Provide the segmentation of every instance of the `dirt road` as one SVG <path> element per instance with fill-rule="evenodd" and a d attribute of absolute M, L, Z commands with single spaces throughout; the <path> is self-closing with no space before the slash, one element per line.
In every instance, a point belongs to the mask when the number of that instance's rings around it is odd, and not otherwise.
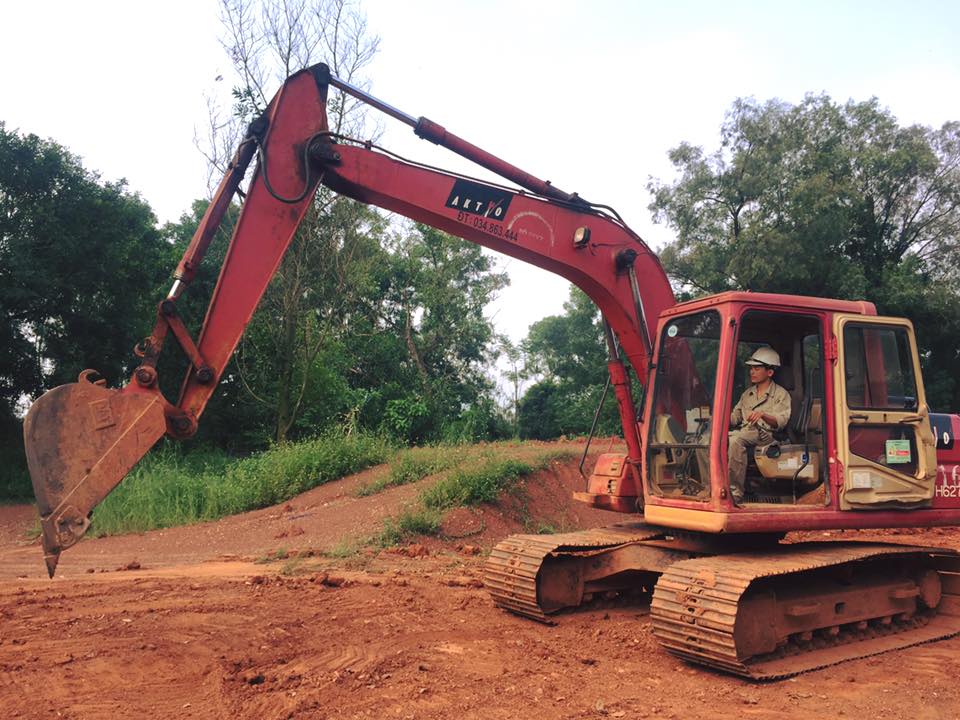
<path fill-rule="evenodd" d="M 448 533 L 469 536 L 436 540 L 390 552 L 358 553 L 340 559 L 319 553 L 374 531 L 385 513 L 394 512 L 418 490 L 414 485 L 360 500 L 352 492 L 376 470 L 314 490 L 285 505 L 210 524 L 125 537 L 88 540 L 64 556 L 57 580 L 45 580 L 39 547 L 22 535 L 33 523 L 30 508 L 0 508 L 0 718 L 461 718 L 909 718 L 918 720 L 960 717 L 960 638 L 837 666 L 778 683 L 758 685 L 686 665 L 660 651 L 651 635 L 646 606 L 597 606 L 559 617 L 556 626 L 543 626 L 494 609 L 480 583 L 485 550 L 507 533 L 535 526 L 569 529 L 606 523 L 622 517 L 584 510 L 565 500 L 580 481 L 573 466 L 554 468 L 528 483 L 530 498 L 511 510 L 462 511 L 449 521 Z M 960 535 L 953 530 L 908 534 L 911 541 L 960 547 Z M 280 554 L 288 558 L 265 563 L 255 560 Z"/>

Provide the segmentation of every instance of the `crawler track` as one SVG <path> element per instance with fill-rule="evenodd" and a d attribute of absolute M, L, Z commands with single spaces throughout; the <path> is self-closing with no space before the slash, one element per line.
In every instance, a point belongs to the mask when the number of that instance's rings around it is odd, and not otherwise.
<path fill-rule="evenodd" d="M 941 639 L 960 633 L 960 555 L 950 550 L 881 543 L 839 542 L 781 545 L 761 551 L 698 553 L 670 547 L 673 536 L 663 529 L 636 523 L 558 535 L 513 535 L 496 546 L 486 564 L 484 583 L 497 606 L 547 624 L 552 613 L 579 604 L 589 580 L 603 587 L 604 573 L 629 570 L 635 575 L 614 577 L 614 586 L 620 589 L 656 581 L 651 608 L 652 631 L 666 651 L 695 663 L 754 679 L 773 680 L 859 658 Z"/>
<path fill-rule="evenodd" d="M 650 609 L 654 634 L 669 652 L 692 662 L 755 679 L 777 679 L 855 659 L 945 638 L 960 632 L 960 556 L 948 550 L 881 544 L 851 543 L 820 543 L 782 547 L 775 551 L 706 557 L 676 562 L 659 578 Z M 785 579 L 794 587 L 802 587 L 813 571 L 843 567 L 854 579 L 865 563 L 873 563 L 873 570 L 902 562 L 929 564 L 941 579 L 942 595 L 936 609 L 843 624 L 842 617 L 833 625 L 803 635 L 799 642 L 792 638 L 774 652 L 746 658 L 738 643 L 737 622 L 744 622 L 744 598 L 750 589 L 769 578 Z M 765 621 L 772 625 L 778 621 L 772 616 Z"/>
<path fill-rule="evenodd" d="M 484 583 L 496 605 L 512 612 L 546 623 L 550 622 L 548 615 L 556 609 L 542 605 L 542 595 L 538 590 L 538 582 L 542 581 L 541 570 L 547 557 L 594 551 L 635 543 L 662 535 L 664 530 L 639 523 L 625 523 L 602 528 L 563 534 L 543 535 L 513 535 L 502 541 L 492 551 L 485 566 Z"/>

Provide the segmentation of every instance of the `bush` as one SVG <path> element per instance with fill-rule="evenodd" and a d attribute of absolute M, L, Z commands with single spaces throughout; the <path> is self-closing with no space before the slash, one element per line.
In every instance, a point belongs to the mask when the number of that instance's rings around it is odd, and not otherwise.
<path fill-rule="evenodd" d="M 444 442 L 454 444 L 473 443 L 505 439 L 512 436 L 512 428 L 494 402 L 488 398 L 480 398 L 472 406 L 462 412 L 457 419 L 445 425 L 442 432 Z"/>
<path fill-rule="evenodd" d="M 392 438 L 405 444 L 416 444 L 424 440 L 430 416 L 430 412 L 426 403 L 421 398 L 401 398 L 389 400 L 386 405 L 382 420 L 382 425 Z"/>

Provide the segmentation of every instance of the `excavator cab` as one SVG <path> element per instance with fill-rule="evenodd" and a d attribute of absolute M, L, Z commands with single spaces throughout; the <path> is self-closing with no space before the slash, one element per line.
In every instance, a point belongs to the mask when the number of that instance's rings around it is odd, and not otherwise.
<path fill-rule="evenodd" d="M 792 528 L 797 522 L 784 512 L 805 511 L 833 514 L 822 526 L 843 527 L 847 522 L 837 518 L 846 510 L 908 509 L 930 506 L 936 477 L 935 437 L 929 423 L 913 329 L 907 320 L 877 317 L 872 304 L 752 293 L 726 293 L 678 305 L 661 314 L 651 384 L 643 414 L 645 511 L 647 521 L 722 533 L 741 526 L 722 517 L 707 520 L 695 510 L 735 515 L 763 512 L 763 521 L 750 526 L 755 531 Z M 732 505 L 728 477 L 728 441 L 732 410 L 749 383 L 745 362 L 759 347 L 772 347 L 782 360 L 772 379 L 790 395 L 790 420 L 768 441 L 749 449 L 743 507 Z"/>
<path fill-rule="evenodd" d="M 771 440 L 750 449 L 746 477 L 747 502 L 780 505 L 825 502 L 823 394 L 824 390 L 823 317 L 813 313 L 734 305 L 715 307 L 669 319 L 661 329 L 648 447 L 649 489 L 654 496 L 703 502 L 727 496 L 728 489 L 723 481 L 731 410 L 749 385 L 746 361 L 761 347 L 774 348 L 782 361 L 772 380 L 789 393 L 791 410 L 787 425 L 774 432 Z"/>

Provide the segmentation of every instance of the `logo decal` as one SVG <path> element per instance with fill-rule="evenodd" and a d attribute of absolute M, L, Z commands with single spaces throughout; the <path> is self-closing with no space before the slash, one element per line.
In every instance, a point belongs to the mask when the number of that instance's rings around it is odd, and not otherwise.
<path fill-rule="evenodd" d="M 953 449 L 954 443 L 954 439 L 952 427 L 951 415 L 930 413 L 930 420 L 934 433 L 937 438 L 937 450 L 948 450 Z"/>
<path fill-rule="evenodd" d="M 512 199 L 512 193 L 488 186 L 464 180 L 457 179 L 445 204 L 446 207 L 495 220 L 503 220 Z"/>

